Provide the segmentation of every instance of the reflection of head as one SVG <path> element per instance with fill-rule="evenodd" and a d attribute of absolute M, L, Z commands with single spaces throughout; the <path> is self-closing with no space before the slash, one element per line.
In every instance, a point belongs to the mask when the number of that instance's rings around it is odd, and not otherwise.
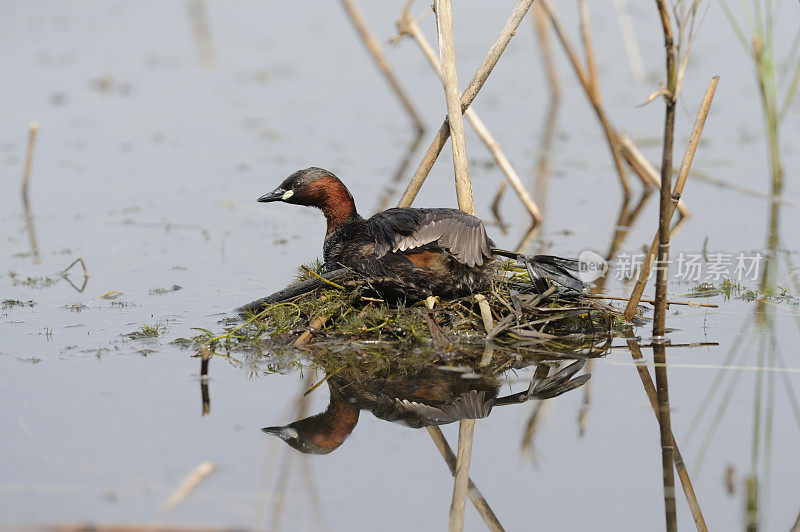
<path fill-rule="evenodd" d="M 286 426 L 268 427 L 261 429 L 262 431 L 279 437 L 292 447 L 306 454 L 327 454 L 339 447 L 350 434 L 358 421 L 359 409 L 348 401 L 332 393 L 330 404 L 325 412 L 294 422 Z"/>

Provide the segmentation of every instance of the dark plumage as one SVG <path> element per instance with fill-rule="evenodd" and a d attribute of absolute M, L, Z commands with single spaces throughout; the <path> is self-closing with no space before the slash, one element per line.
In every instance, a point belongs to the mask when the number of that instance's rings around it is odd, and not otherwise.
<path fill-rule="evenodd" d="M 376 290 L 387 298 L 416 300 L 432 295 L 451 297 L 462 296 L 485 288 L 491 279 L 495 253 L 524 259 L 533 280 L 541 277 L 553 278 L 565 286 L 574 288 L 581 283 L 567 270 L 575 269 L 574 261 L 547 256 L 525 257 L 495 249 L 493 241 L 488 237 L 483 223 L 477 218 L 457 209 L 439 208 L 392 208 L 365 219 L 358 214 L 352 195 L 341 181 L 328 170 L 312 167 L 293 173 L 273 191 L 260 197 L 259 202 L 280 201 L 320 208 L 328 221 L 323 251 L 325 266 L 328 271 L 346 266 L 368 277 Z"/>
<path fill-rule="evenodd" d="M 575 375 L 584 367 L 585 361 L 578 360 L 551 376 L 534 376 L 527 390 L 500 397 L 501 382 L 493 377 L 485 376 L 479 379 L 464 379 L 460 373 L 442 371 L 440 366 L 430 365 L 417 372 L 400 371 L 391 366 L 375 373 L 372 368 L 366 373 L 332 372 L 326 379 L 330 393 L 329 405 L 324 412 L 285 425 L 261 428 L 263 432 L 279 437 L 300 452 L 314 454 L 327 454 L 339 447 L 353 431 L 358 422 L 360 410 L 368 410 L 377 418 L 415 428 L 449 424 L 464 419 L 481 419 L 487 417 L 494 407 L 519 404 L 529 400 L 542 400 L 552 398 L 579 387 L 589 380 L 590 374 Z"/>

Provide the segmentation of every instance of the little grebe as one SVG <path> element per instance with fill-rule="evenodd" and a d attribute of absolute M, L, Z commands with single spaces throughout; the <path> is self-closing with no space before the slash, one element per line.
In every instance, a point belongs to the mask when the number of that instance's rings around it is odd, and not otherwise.
<path fill-rule="evenodd" d="M 501 381 L 492 376 L 465 380 L 460 373 L 445 371 L 438 365 L 429 365 L 418 371 L 401 370 L 392 366 L 376 372 L 371 369 L 362 373 L 349 369 L 342 373 L 337 370 L 328 374 L 326 378 L 330 394 L 329 405 L 324 412 L 285 425 L 261 428 L 263 432 L 279 437 L 295 449 L 308 454 L 327 454 L 341 446 L 357 425 L 360 410 L 369 410 L 376 418 L 416 428 L 448 424 L 464 419 L 481 419 L 487 417 L 495 406 L 516 405 L 529 400 L 542 400 L 552 398 L 579 387 L 589 380 L 590 374 L 576 375 L 583 367 L 586 361 L 580 360 L 549 376 L 534 375 L 527 390 L 500 397 Z"/>
<path fill-rule="evenodd" d="M 393 298 L 422 299 L 431 295 L 458 297 L 486 288 L 492 278 L 495 255 L 521 257 L 516 254 L 495 249 L 481 220 L 458 209 L 442 208 L 391 208 L 364 220 L 358 213 L 352 195 L 344 184 L 332 173 L 321 168 L 312 167 L 293 173 L 273 191 L 258 198 L 258 202 L 282 202 L 316 207 L 322 210 L 327 222 L 323 253 L 326 270 L 331 271 L 345 266 L 374 280 L 373 286 L 384 295 Z M 579 289 L 583 286 L 568 270 L 575 270 L 574 261 L 543 255 L 525 258 L 531 276 L 552 278 L 568 287 Z"/>

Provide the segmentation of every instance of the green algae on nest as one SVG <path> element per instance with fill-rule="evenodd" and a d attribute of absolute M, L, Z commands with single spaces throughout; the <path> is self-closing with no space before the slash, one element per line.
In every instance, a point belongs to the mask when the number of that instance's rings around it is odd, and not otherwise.
<path fill-rule="evenodd" d="M 511 260 L 500 263 L 491 287 L 480 294 L 488 304 L 488 316 L 486 310 L 482 314 L 476 294 L 451 300 L 431 299 L 411 304 L 389 304 L 370 292 L 369 280 L 352 275 L 343 281 L 322 279 L 312 290 L 279 300 L 264 298 L 258 310 L 251 304 L 243 314 L 244 321 L 229 323 L 224 332 L 218 333 L 203 329 L 190 341 L 197 345 L 209 344 L 214 349 L 221 347 L 229 351 L 257 351 L 287 347 L 294 343 L 298 334 L 313 329 L 309 343 L 316 345 L 332 343 L 362 346 L 373 343 L 390 344 L 400 349 L 431 346 L 455 351 L 467 344 L 483 346 L 489 339 L 494 347 L 536 348 L 545 343 L 562 343 L 569 346 L 597 345 L 598 340 L 609 343 L 623 325 L 615 308 L 573 291 L 553 287 L 544 295 L 533 293 L 527 270 L 515 267 Z M 321 264 L 303 268 L 299 281 L 320 276 Z M 492 329 L 487 333 L 487 318 Z"/>

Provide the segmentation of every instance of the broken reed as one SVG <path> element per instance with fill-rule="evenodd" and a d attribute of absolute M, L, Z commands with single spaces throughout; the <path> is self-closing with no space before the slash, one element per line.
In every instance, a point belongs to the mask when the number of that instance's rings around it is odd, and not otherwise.
<path fill-rule="evenodd" d="M 29 126 L 29 136 L 27 145 L 21 190 L 22 199 L 24 204 L 28 206 L 28 194 L 33 158 L 34 149 L 39 127 L 37 121 L 32 121 Z"/>

